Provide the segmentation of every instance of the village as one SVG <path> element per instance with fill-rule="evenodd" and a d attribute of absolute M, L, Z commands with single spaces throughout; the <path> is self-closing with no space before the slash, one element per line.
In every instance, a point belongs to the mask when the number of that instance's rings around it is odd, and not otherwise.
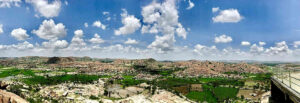
<path fill-rule="evenodd" d="M 19 58 L 1 58 L 0 63 L 1 67 L 0 76 L 1 89 L 15 94 L 27 101 L 31 103 L 35 103 L 42 102 L 46 103 L 65 102 L 88 103 L 139 103 L 143 102 L 148 103 L 159 102 L 174 103 L 184 103 L 203 102 L 214 103 L 228 101 L 235 102 L 260 102 L 267 101 L 270 96 L 270 81 L 269 79 L 271 75 L 268 71 L 268 66 L 261 64 L 235 63 L 229 63 L 210 61 L 197 61 L 193 60 L 189 61 L 157 61 L 153 59 L 138 59 L 134 60 L 120 59 L 101 59 L 85 57 L 23 57 Z M 229 92 L 224 94 L 224 90 Z"/>

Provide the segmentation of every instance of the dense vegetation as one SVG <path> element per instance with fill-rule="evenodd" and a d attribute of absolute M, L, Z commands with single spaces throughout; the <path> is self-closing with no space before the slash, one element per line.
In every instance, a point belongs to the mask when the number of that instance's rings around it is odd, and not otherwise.
<path fill-rule="evenodd" d="M 146 82 L 146 80 L 137 80 L 133 78 L 135 76 L 129 75 L 123 75 L 123 78 L 125 79 L 121 80 L 116 80 L 116 82 L 123 85 L 124 87 L 129 86 L 137 85 L 141 83 Z"/>
<path fill-rule="evenodd" d="M 218 97 L 218 101 L 222 101 L 227 100 L 231 98 L 232 100 L 232 98 L 236 98 L 237 92 L 238 94 L 238 89 L 236 88 L 222 87 L 215 87 L 217 88 L 213 88 L 213 93 L 216 97 L 217 99 Z"/>
<path fill-rule="evenodd" d="M 198 102 L 202 102 L 207 101 L 209 103 L 216 103 L 217 102 L 216 99 L 210 91 L 206 91 L 200 92 L 199 92 L 194 91 L 190 92 L 185 96 L 190 99 Z"/>
<path fill-rule="evenodd" d="M 23 82 L 29 85 L 41 84 L 42 85 L 53 85 L 62 83 L 67 82 L 82 83 L 86 84 L 84 83 L 92 83 L 92 82 L 97 80 L 103 76 L 91 75 L 78 74 L 73 75 L 69 75 L 65 74 L 67 75 L 52 76 L 50 77 L 38 76 L 34 76 L 30 78 L 27 78 L 23 79 Z"/>
<path fill-rule="evenodd" d="M 0 78 L 2 78 L 10 76 L 15 76 L 21 74 L 28 76 L 34 76 L 34 72 L 31 70 L 22 69 L 12 68 L 13 69 L 8 69 L 1 71 L 0 76 Z"/>
<path fill-rule="evenodd" d="M 235 88 L 225 87 L 221 87 L 222 85 L 237 86 L 244 86 L 244 82 L 246 81 L 236 79 L 220 78 L 221 77 L 211 78 L 201 78 L 203 77 L 195 78 L 169 78 L 171 77 L 160 80 L 156 81 L 158 82 L 153 82 L 153 84 L 158 86 L 164 89 L 170 90 L 171 89 L 174 87 L 180 88 L 180 86 L 186 86 L 181 88 L 182 89 L 188 89 L 186 90 L 190 92 L 185 96 L 188 98 L 195 101 L 200 102 L 206 101 L 210 103 L 214 103 L 219 102 L 230 99 L 235 99 L 239 89 Z M 202 84 L 203 91 L 202 92 L 196 91 L 189 91 L 189 84 Z M 175 93 L 177 92 L 181 92 L 175 89 Z"/>
<path fill-rule="evenodd" d="M 221 102 L 225 100 L 231 99 L 235 99 L 238 92 L 238 90 L 237 88 L 221 87 L 213 87 L 209 85 L 205 85 L 204 83 L 203 87 L 203 91 L 202 92 L 194 91 L 189 92 L 186 96 L 188 98 L 195 101 L 199 102 L 203 102 L 205 101 L 209 103 L 214 103 Z"/>

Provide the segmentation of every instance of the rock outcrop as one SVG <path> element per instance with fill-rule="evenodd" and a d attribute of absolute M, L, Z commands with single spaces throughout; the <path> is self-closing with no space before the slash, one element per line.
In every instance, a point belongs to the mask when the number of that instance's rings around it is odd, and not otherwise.
<path fill-rule="evenodd" d="M 22 98 L 17 95 L 13 93 L 8 92 L 3 90 L 0 90 L 0 103 L 30 103 L 28 102 Z"/>

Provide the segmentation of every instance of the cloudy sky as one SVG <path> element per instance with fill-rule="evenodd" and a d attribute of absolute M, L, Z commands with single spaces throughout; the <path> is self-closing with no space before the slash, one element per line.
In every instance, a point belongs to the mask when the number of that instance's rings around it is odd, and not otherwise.
<path fill-rule="evenodd" d="M 188 60 L 192 59 L 205 60 L 253 60 L 276 61 L 300 61 L 300 1 L 298 0 L 264 0 L 87 0 L 0 0 L 0 57 L 7 57 L 32 56 L 86 56 L 102 58 L 126 58 L 130 59 L 143 58 L 153 58 L 161 60 Z"/>

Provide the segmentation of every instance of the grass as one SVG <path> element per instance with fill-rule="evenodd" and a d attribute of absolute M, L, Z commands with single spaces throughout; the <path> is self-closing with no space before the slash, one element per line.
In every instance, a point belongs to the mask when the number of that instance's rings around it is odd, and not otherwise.
<path fill-rule="evenodd" d="M 200 102 L 204 102 L 205 101 L 209 103 L 217 103 L 216 99 L 210 91 L 205 91 L 201 92 L 191 91 L 193 92 L 189 92 L 186 96 L 188 98 L 195 101 Z"/>
<path fill-rule="evenodd" d="M 128 86 L 137 85 L 141 83 L 146 82 L 145 80 L 137 80 L 133 78 L 135 76 L 129 75 L 123 75 L 124 80 L 119 80 L 118 82 L 124 86 Z"/>
<path fill-rule="evenodd" d="M 222 87 L 217 87 L 213 89 L 213 92 L 216 97 L 216 99 L 217 97 L 219 101 L 223 101 L 230 98 L 236 98 L 237 92 L 238 94 L 238 89 L 236 88 Z"/>
<path fill-rule="evenodd" d="M 243 76 L 252 80 L 261 81 L 263 81 L 270 80 L 270 79 L 272 75 L 272 73 L 255 73 L 257 74 L 249 73 L 244 73 L 240 75 Z"/>
<path fill-rule="evenodd" d="M 133 79 L 134 76 L 130 75 L 123 75 L 122 77 L 125 79 Z"/>
<path fill-rule="evenodd" d="M 10 76 L 15 76 L 21 74 L 27 76 L 35 76 L 34 72 L 31 70 L 21 69 L 13 68 L 11 69 L 3 70 L 0 74 L 0 78 L 4 78 Z"/>
<path fill-rule="evenodd" d="M 213 78 L 205 78 L 199 77 L 198 80 L 204 83 L 212 82 L 221 80 L 225 80 L 226 78 L 217 77 Z"/>
<path fill-rule="evenodd" d="M 155 84 L 162 88 L 166 89 L 174 87 L 181 86 L 189 84 L 194 84 L 199 82 L 192 80 L 184 78 L 167 78 L 164 80 L 160 80 Z"/>

